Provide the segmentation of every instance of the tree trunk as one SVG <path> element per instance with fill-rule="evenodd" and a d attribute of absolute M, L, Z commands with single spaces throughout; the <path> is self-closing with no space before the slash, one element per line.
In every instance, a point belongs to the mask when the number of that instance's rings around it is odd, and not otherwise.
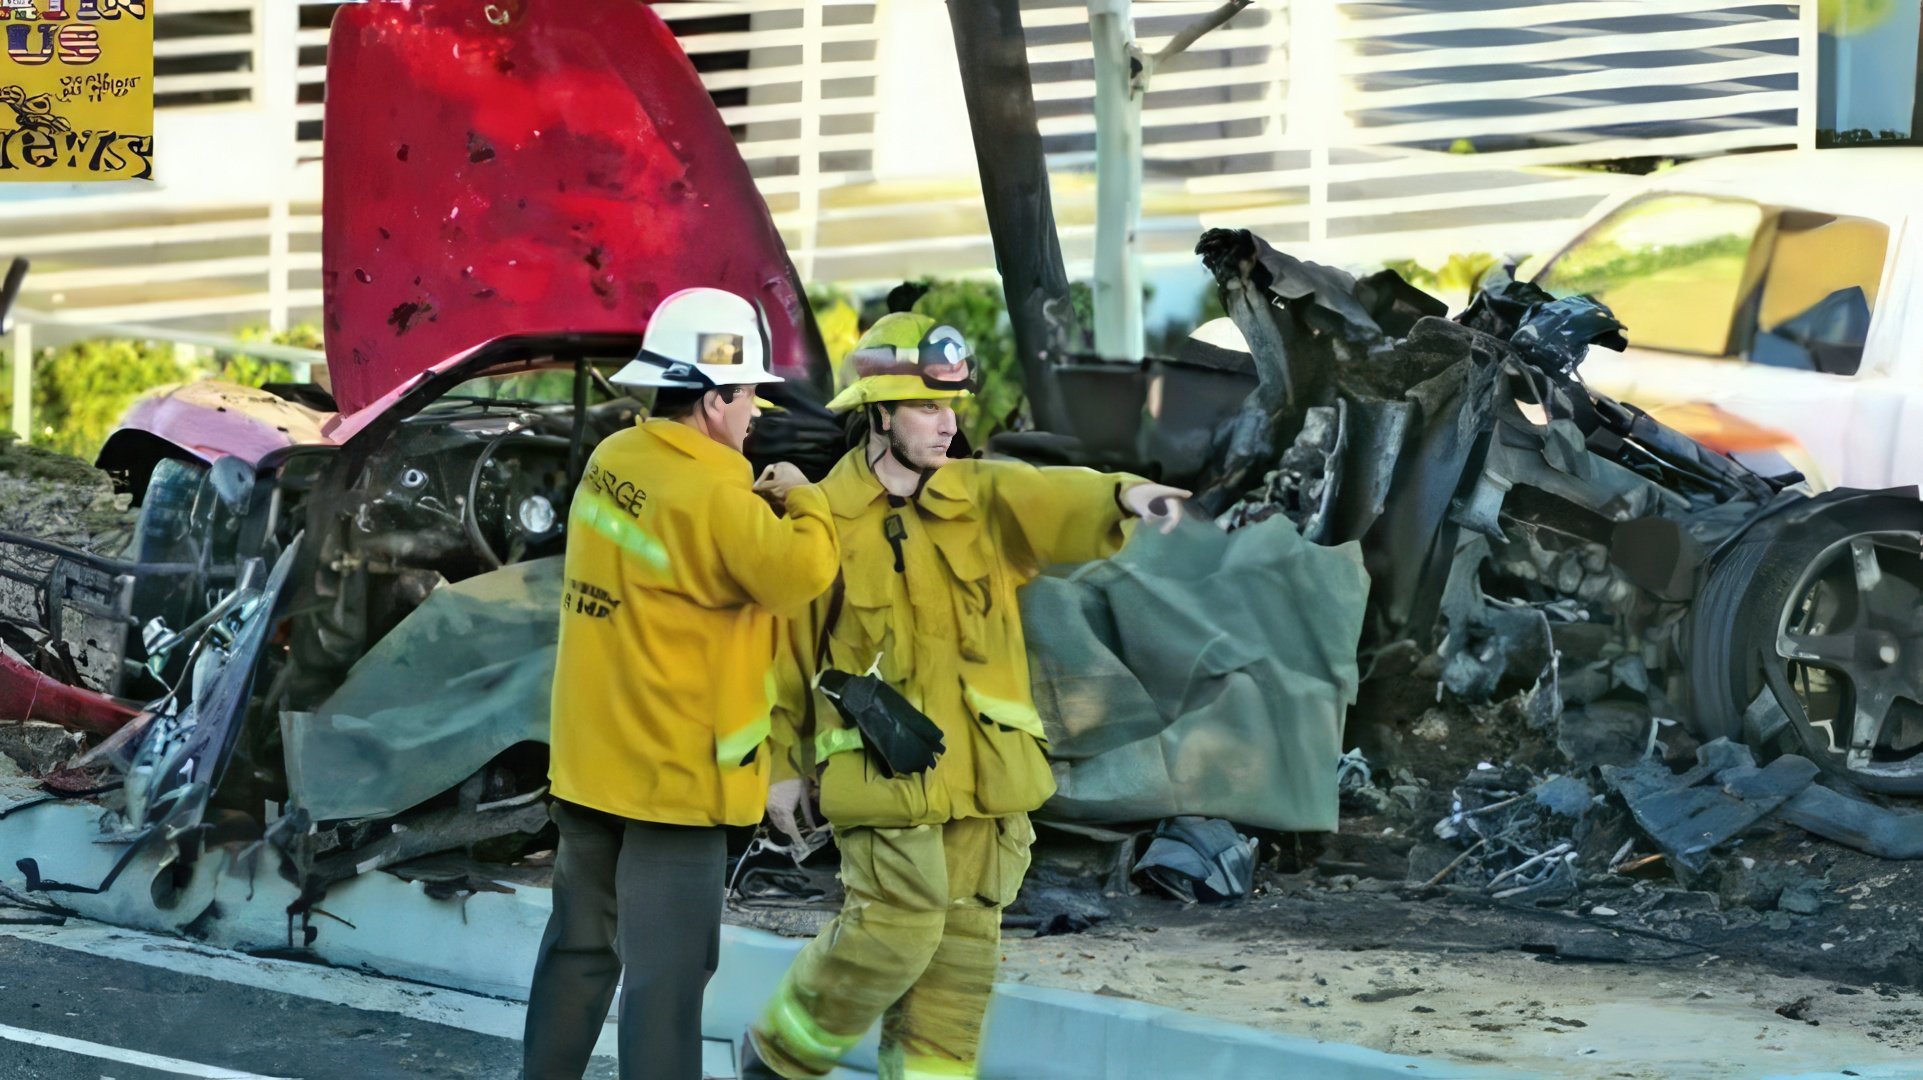
<path fill-rule="evenodd" d="M 1018 0 L 949 0 L 950 15 L 996 261 L 1002 281 L 1031 414 L 1037 428 L 1065 433 L 1066 419 L 1050 369 L 1062 357 L 1073 316 L 1038 126 Z"/>

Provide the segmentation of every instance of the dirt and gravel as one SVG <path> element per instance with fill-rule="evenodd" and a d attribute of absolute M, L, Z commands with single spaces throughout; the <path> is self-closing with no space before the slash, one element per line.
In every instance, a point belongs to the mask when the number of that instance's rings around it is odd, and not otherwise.
<path fill-rule="evenodd" d="M 1003 979 L 1129 997 L 1289 1035 L 1356 1044 L 1385 1051 L 1571 1078 L 1680 1078 L 1758 1075 L 1913 1061 L 1923 1055 L 1923 994 L 1854 977 L 1821 954 L 1808 965 L 1760 963 L 1736 950 L 1709 950 L 1650 937 L 1640 959 L 1594 963 L 1560 958 L 1555 950 L 1581 953 L 1593 939 L 1609 951 L 1642 932 L 1615 929 L 1608 918 L 1483 908 L 1444 901 L 1404 899 L 1393 892 L 1344 891 L 1298 876 L 1269 880 L 1264 894 L 1234 909 L 1141 908 L 1085 934 L 1008 941 Z"/>
<path fill-rule="evenodd" d="M 1672 865 L 1634 826 L 1618 799 L 1597 783 L 1581 849 L 1604 854 L 1577 860 L 1561 886 L 1512 895 L 1435 833 L 1483 760 L 1555 762 L 1498 709 L 1410 712 L 1372 740 L 1379 754 L 1374 783 L 1347 790 L 1341 831 L 1327 836 L 1266 836 L 1254 895 L 1237 904 L 1183 906 L 1115 873 L 1127 841 L 1107 842 L 1045 828 L 1030 879 L 1008 922 L 1003 979 L 1135 999 L 1279 1033 L 1557 1077 L 1638 1078 L 1789 1074 L 1923 1061 L 1923 865 L 1877 859 L 1766 819 L 1696 869 Z M 737 905 L 731 918 L 777 932 L 809 935 L 827 920 L 835 900 L 831 854 L 810 864 L 809 884 L 828 893 L 816 904 Z M 1679 731 L 1664 730 L 1657 749 L 1678 763 L 1692 759 L 1697 746 Z M 1516 832 L 1553 827 L 1555 818 L 1524 817 Z M 1534 782 L 1533 772 L 1507 763 L 1498 771 Z"/>
<path fill-rule="evenodd" d="M 0 532 L 17 532 L 99 553 L 119 553 L 131 536 L 134 520 L 127 495 L 116 495 L 107 476 L 81 461 L 17 442 L 11 433 L 0 433 Z"/>
<path fill-rule="evenodd" d="M 1411 839 L 1379 817 L 1354 817 L 1333 837 L 1265 863 L 1252 898 L 1230 906 L 1187 905 L 1085 876 L 1095 867 L 1085 847 L 1045 838 L 1035 873 L 1005 936 L 1003 980 L 1140 1000 L 1264 1030 L 1412 1055 L 1570 1078 L 1684 1078 L 1775 1074 L 1923 1060 L 1923 868 L 1874 860 L 1788 830 L 1752 838 L 1744 845 L 1758 866 L 1787 863 L 1822 883 L 1814 913 L 1757 910 L 1746 901 L 1661 879 L 1584 882 L 1579 900 L 1550 909 L 1490 899 L 1481 889 L 1430 887 L 1408 881 L 1395 853 Z M 833 894 L 812 905 L 736 905 L 730 920 L 793 935 L 812 935 L 833 912 Z M 1030 927 L 1067 912 L 1096 917 L 1083 932 L 1040 936 Z"/>

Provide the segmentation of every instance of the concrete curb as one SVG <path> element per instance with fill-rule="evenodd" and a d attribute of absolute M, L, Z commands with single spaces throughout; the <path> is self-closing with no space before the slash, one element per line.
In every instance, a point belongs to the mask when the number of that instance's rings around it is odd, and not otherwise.
<path fill-rule="evenodd" d="M 1300 1076 L 1326 1080 L 1364 1080 L 1519 1077 L 1516 1073 L 1386 1054 L 1360 1047 L 1268 1033 L 1133 1000 L 1013 984 L 999 984 L 990 1010 L 981 1071 L 982 1080 L 1154 1080 Z M 709 988 L 704 1014 L 704 1035 L 713 1039 L 737 1039 L 804 943 L 760 931 L 724 926 L 721 967 Z M 876 1067 L 873 1032 L 845 1061 L 848 1076 L 871 1075 Z"/>
<path fill-rule="evenodd" d="M 1513 1074 L 1384 1054 L 1354 1046 L 1265 1033 L 1126 999 L 1003 984 L 991 1005 L 982 1075 L 987 1080 L 1144 1080 L 1301 1075 L 1338 1080 L 1493 1077 Z M 419 885 L 373 872 L 338 884 L 321 903 L 311 949 L 327 963 L 497 998 L 525 1000 L 528 976 L 552 903 L 547 889 L 517 887 L 512 893 L 482 893 L 463 900 L 430 899 Z M 295 945 L 285 911 L 297 892 L 264 862 L 250 875 L 210 852 L 167 909 L 154 906 L 152 885 L 160 871 L 157 858 L 143 855 L 104 894 L 60 893 L 48 897 L 100 922 L 162 933 L 182 933 L 191 923 L 196 937 L 210 945 L 240 951 Z M 19 890 L 26 884 L 12 860 L 33 856 L 44 878 L 78 884 L 99 882 L 123 849 L 99 842 L 98 808 L 74 801 L 33 806 L 0 821 L 0 881 Z M 759 1011 L 804 942 L 742 927 L 724 926 L 720 966 L 705 995 L 704 1036 L 733 1043 Z M 842 1076 L 874 1075 L 877 1037 L 872 1032 L 848 1058 Z"/>

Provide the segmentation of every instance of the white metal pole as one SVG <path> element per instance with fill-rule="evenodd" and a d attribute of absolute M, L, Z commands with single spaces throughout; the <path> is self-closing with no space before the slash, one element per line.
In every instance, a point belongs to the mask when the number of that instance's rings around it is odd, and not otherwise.
<path fill-rule="evenodd" d="M 23 443 L 32 442 L 31 412 L 32 396 L 33 341 L 31 323 L 16 317 L 11 333 L 12 379 L 11 427 Z"/>
<path fill-rule="evenodd" d="M 1799 35 L 1798 52 L 1798 86 L 1800 102 L 1797 112 L 1796 141 L 1800 149 L 1815 149 L 1820 122 L 1821 66 L 1820 33 L 1818 27 L 1818 3 L 1814 0 L 1805 0 L 1798 8 Z M 1839 44 L 1836 78 L 1838 98 L 1836 127 L 1839 131 L 1845 128 L 1844 116 L 1849 104 L 1850 80 L 1845 77 L 1845 65 L 1841 52 L 1846 46 Z"/>
<path fill-rule="evenodd" d="M 257 106 L 264 112 L 276 148 L 276 168 L 281 171 L 273 186 L 268 211 L 269 250 L 267 287 L 269 328 L 280 334 L 289 327 L 292 215 L 287 193 L 295 188 L 298 148 L 299 46 L 300 3 L 289 0 L 257 0 L 254 16 L 259 77 Z"/>
<path fill-rule="evenodd" d="M 1287 117 L 1289 143 L 1307 150 L 1309 158 L 1308 189 L 1308 250 L 1323 257 L 1329 234 L 1331 149 L 1339 137 L 1346 90 L 1338 74 L 1339 22 L 1336 0 L 1295 0 L 1289 6 L 1289 99 Z"/>
<path fill-rule="evenodd" d="M 801 50 L 805 72 L 800 81 L 800 136 L 798 209 L 801 256 L 797 270 L 804 283 L 812 283 L 817 269 L 817 250 L 820 240 L 821 196 L 821 153 L 817 145 L 822 131 L 824 10 L 820 0 L 810 0 L 802 6 Z"/>
<path fill-rule="evenodd" d="M 1143 301 L 1135 238 L 1140 212 L 1142 180 L 1142 84 L 1149 72 L 1135 70 L 1137 63 L 1145 64 L 1134 47 L 1130 0 L 1088 0 L 1094 50 L 1097 196 L 1097 221 L 1094 269 L 1095 348 L 1102 360 L 1137 361 L 1144 355 Z"/>

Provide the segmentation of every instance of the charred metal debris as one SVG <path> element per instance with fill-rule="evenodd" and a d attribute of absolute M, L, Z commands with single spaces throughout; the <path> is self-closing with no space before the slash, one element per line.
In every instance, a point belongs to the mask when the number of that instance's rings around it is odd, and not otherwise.
<path fill-rule="evenodd" d="M 1341 788 L 1346 811 L 1411 824 L 1428 838 L 1400 848 L 1410 888 L 1456 888 L 1517 903 L 1572 904 L 1588 882 L 1617 886 L 1651 874 L 1689 886 L 1714 881 L 1744 839 L 1783 823 L 1884 858 L 1917 858 L 1923 820 L 1888 797 L 1923 791 L 1922 509 L 1913 490 L 1808 492 L 1799 475 L 1763 476 L 1582 385 L 1579 368 L 1589 347 L 1625 348 L 1625 330 L 1604 306 L 1498 276 L 1457 318 L 1389 271 L 1362 279 L 1287 256 L 1246 231 L 1214 230 L 1196 249 L 1216 278 L 1258 384 L 1240 409 L 1213 427 L 1211 464 L 1195 483 L 1202 503 L 1230 531 L 1282 514 L 1318 544 L 1359 543 L 1373 580 L 1362 644 L 1363 701 L 1353 710 Z M 1802 881 L 1782 909 L 1813 913 Z M 1370 857 L 1336 844 L 1334 865 Z"/>

